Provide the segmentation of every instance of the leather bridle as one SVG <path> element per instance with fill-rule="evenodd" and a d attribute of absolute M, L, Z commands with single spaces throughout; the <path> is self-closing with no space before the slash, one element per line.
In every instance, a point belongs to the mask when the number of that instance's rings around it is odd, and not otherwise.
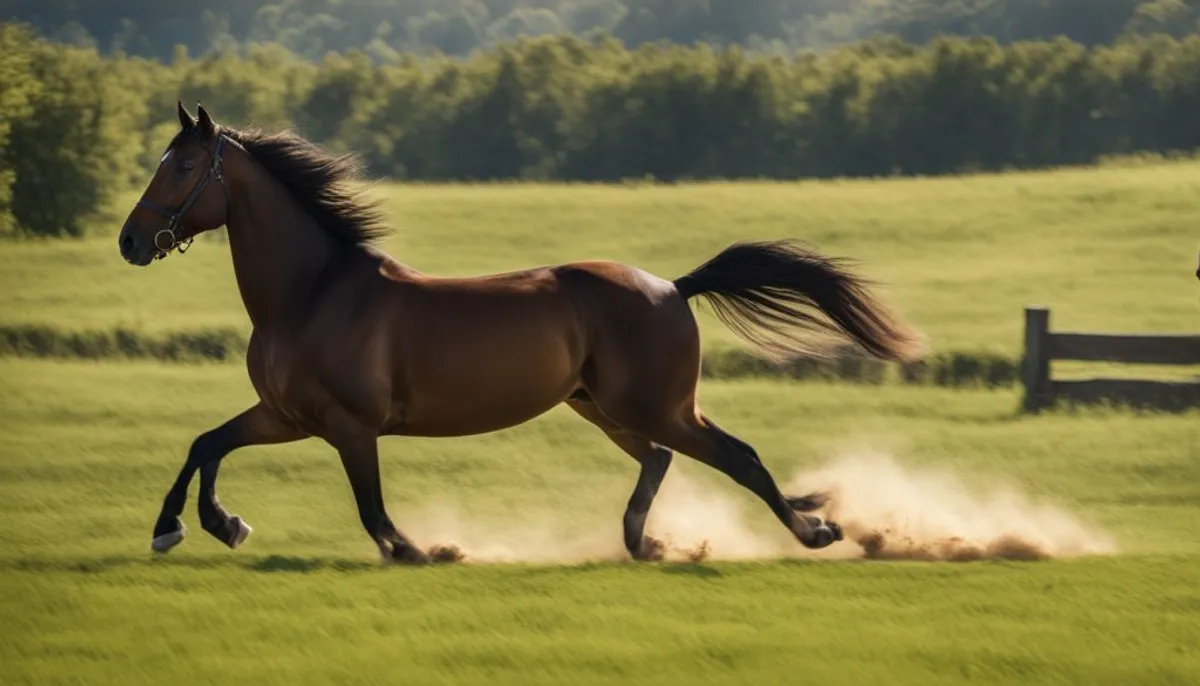
<path fill-rule="evenodd" d="M 230 197 L 229 190 L 225 183 L 222 168 L 222 161 L 225 136 L 219 133 L 211 155 L 211 163 L 207 171 L 190 193 L 180 209 L 173 211 L 143 198 L 137 202 L 137 206 L 147 209 L 160 215 L 168 220 L 168 226 L 155 233 L 153 241 L 156 252 L 155 259 L 165 258 L 171 251 L 177 248 L 181 254 L 185 253 L 194 240 L 194 234 L 182 238 L 183 231 L 176 231 L 183 228 L 182 220 L 214 177 L 222 185 L 226 198 L 226 214 L 228 219 Z"/>

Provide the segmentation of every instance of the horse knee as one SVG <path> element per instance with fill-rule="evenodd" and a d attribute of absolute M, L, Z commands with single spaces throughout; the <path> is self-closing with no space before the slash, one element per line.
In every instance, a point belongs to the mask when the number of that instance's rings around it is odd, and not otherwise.
<path fill-rule="evenodd" d="M 188 451 L 187 463 L 194 469 L 199 469 L 208 465 L 215 459 L 220 459 L 231 451 L 228 441 L 222 434 L 219 428 L 201 434 L 194 439 Z"/>

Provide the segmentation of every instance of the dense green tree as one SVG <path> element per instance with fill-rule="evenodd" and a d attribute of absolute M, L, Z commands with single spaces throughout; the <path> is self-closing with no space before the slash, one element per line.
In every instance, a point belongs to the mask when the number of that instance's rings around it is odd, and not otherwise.
<path fill-rule="evenodd" d="M 1166 33 L 1178 38 L 1198 31 L 1200 4 L 1193 0 L 195 0 L 181 4 L 151 0 L 111 0 L 102 3 L 73 0 L 6 0 L 7 17 L 31 23 L 54 40 L 99 47 L 103 51 L 167 58 L 178 44 L 199 55 L 218 42 L 226 46 L 273 41 L 310 60 L 320 60 L 329 51 L 367 50 L 376 57 L 401 52 L 439 52 L 459 56 L 522 36 L 610 31 L 631 47 L 660 40 L 688 44 L 699 42 L 790 51 L 802 48 L 822 48 L 884 34 L 897 35 L 910 42 L 926 43 L 942 35 L 992 37 L 1002 44 L 1063 36 L 1085 45 L 1107 44 L 1122 36 Z"/>
<path fill-rule="evenodd" d="M 8 127 L 8 139 L 3 151 L 3 174 L 11 179 L 11 217 L 19 231 L 43 235 L 81 235 L 83 219 L 104 204 L 112 192 L 128 183 L 140 157 L 142 140 L 136 135 L 138 121 L 144 119 L 145 101 L 126 91 L 112 65 L 105 63 L 92 49 L 33 42 L 24 53 L 28 70 L 38 87 L 26 91 L 27 102 L 18 111 L 3 111 Z M 5 48 L 19 47 L 23 38 L 14 41 Z"/>
<path fill-rule="evenodd" d="M 0 235 L 9 235 L 17 230 L 17 222 L 13 215 L 13 201 L 12 186 L 17 178 L 9 150 L 13 124 L 27 120 L 33 109 L 32 103 L 38 98 L 41 86 L 33 71 L 33 48 L 36 42 L 33 33 L 26 27 L 14 25 L 0 26 Z"/>
<path fill-rule="evenodd" d="M 5 25 L 0 40 L 0 230 L 51 235 L 78 235 L 84 218 L 116 190 L 142 184 L 176 129 L 174 101 L 203 102 L 225 123 L 270 127 L 297 125 L 301 133 L 336 150 L 360 152 L 371 175 L 421 180 L 552 179 L 607 181 L 650 176 L 665 180 L 762 177 L 785 178 L 948 173 L 1086 163 L 1105 155 L 1147 151 L 1165 153 L 1200 149 L 1200 37 L 1129 33 L 1115 43 L 1092 47 L 1067 39 L 1005 43 L 996 39 L 939 37 L 922 46 L 886 36 L 822 52 L 754 54 L 735 45 L 646 43 L 628 49 L 614 35 L 523 37 L 461 58 L 431 53 L 345 51 L 309 61 L 276 43 L 225 44 L 193 59 L 179 46 L 168 63 L 46 41 L 20 26 Z M 463 14 L 520 9 L 507 4 L 462 2 Z"/>

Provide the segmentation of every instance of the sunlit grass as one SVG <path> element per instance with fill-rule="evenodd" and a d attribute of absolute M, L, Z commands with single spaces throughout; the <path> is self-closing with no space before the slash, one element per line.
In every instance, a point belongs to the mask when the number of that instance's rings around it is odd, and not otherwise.
<path fill-rule="evenodd" d="M 147 549 L 154 516 L 192 438 L 253 401 L 243 370 L 233 365 L 95 364 L 0 360 L 0 565 L 0 680 L 4 683 L 467 683 L 745 683 L 749 679 L 777 682 L 803 675 L 837 683 L 1079 682 L 1084 683 L 1187 683 L 1198 678 L 1200 556 L 1200 423 L 1196 414 L 1165 416 L 1103 411 L 1020 417 L 1014 393 L 749 382 L 704 384 L 704 405 L 723 425 L 753 444 L 780 479 L 864 447 L 886 452 L 905 465 L 951 471 L 981 493 L 1010 483 L 1037 502 L 1058 505 L 1117 537 L 1116 557 L 1031 563 L 715 562 L 642 566 L 613 562 L 570 566 L 486 565 L 414 570 L 378 568 L 335 453 L 317 441 L 239 451 L 225 461 L 219 488 L 223 504 L 255 525 L 255 534 L 235 553 L 200 532 L 192 500 L 184 514 L 191 536 L 166 558 L 154 559 Z M 533 527 L 555 533 L 565 548 L 578 538 L 619 537 L 620 514 L 636 474 L 636 465 L 570 412 L 557 411 L 509 432 L 451 440 L 388 439 L 382 442 L 386 500 L 395 520 L 425 544 L 437 542 L 419 523 L 429 511 L 453 510 L 467 527 Z M 722 476 L 681 457 L 672 468 L 740 504 L 750 525 L 769 532 L 777 526 L 760 503 Z"/>
<path fill-rule="evenodd" d="M 808 240 L 825 252 L 857 259 L 864 274 L 880 282 L 881 296 L 928 335 L 935 349 L 1019 352 L 1025 305 L 1050 306 L 1054 329 L 1176 333 L 1200 330 L 1200 290 L 1195 282 L 1196 226 L 1200 224 L 1200 164 L 1187 163 L 934 179 L 781 183 L 720 183 L 673 186 L 500 185 L 460 186 L 382 184 L 374 189 L 398 233 L 384 247 L 414 267 L 433 274 L 472 275 L 582 259 L 605 258 L 629 262 L 666 277 L 680 276 L 734 240 L 792 237 Z M 94 228 L 92 239 L 71 243 L 0 243 L 0 322 L 47 323 L 66 328 L 109 328 L 117 323 L 152 330 L 248 326 L 233 279 L 227 245 L 217 241 L 202 241 L 190 252 L 142 270 L 125 265 L 115 250 L 118 222 Z M 710 343 L 732 344 L 734 338 L 705 312 L 703 334 Z M 136 198 L 128 194 L 117 205 L 120 217 Z"/>
<path fill-rule="evenodd" d="M 165 559 L 147 551 L 154 517 L 192 439 L 255 401 L 242 365 L 0 360 L 0 684 L 323 683 L 789 683 L 1192 683 L 1200 680 L 1200 415 L 1061 410 L 1032 418 L 1018 413 L 1019 389 L 984 391 L 757 381 L 703 382 L 701 396 L 705 411 L 756 449 L 781 481 L 851 452 L 878 450 L 909 467 L 950 471 L 981 494 L 1007 484 L 1038 502 L 1059 506 L 1115 537 L 1119 553 L 1113 557 L 1026 563 L 941 564 L 822 561 L 681 564 L 471 565 L 414 570 L 379 567 L 336 454 L 318 441 L 244 449 L 223 463 L 221 501 L 256 527 L 245 548 L 232 553 L 204 534 L 196 521 L 194 493 L 184 516 L 192 534 Z M 1180 333 L 1200 330 L 1200 291 L 1194 279 L 1200 163 L 929 180 L 631 186 L 380 186 L 386 209 L 399 230 L 386 249 L 424 272 L 462 276 L 593 257 L 625 260 L 665 276 L 682 274 L 734 239 L 792 236 L 859 260 L 887 298 L 931 337 L 935 349 L 1019 352 L 1024 305 L 1050 305 L 1053 329 Z M 394 521 L 424 544 L 441 542 L 427 515 L 451 511 L 468 531 L 486 527 L 515 537 L 531 527 L 568 547 L 579 538 L 620 541 L 620 518 L 638 467 L 574 414 L 561 409 L 513 430 L 459 439 L 388 439 L 381 442 L 385 498 Z M 144 271 L 127 266 L 117 256 L 114 224 L 79 242 L 0 243 L 0 324 L 47 324 L 66 331 L 132 326 L 156 333 L 227 326 L 247 331 L 224 243 L 209 240 Z M 671 468 L 739 505 L 753 530 L 782 534 L 762 504 L 723 476 L 682 457 Z M 729 345 L 732 335 L 704 313 L 707 343 Z M 1099 365 L 1060 365 L 1055 374 L 1091 374 Z"/>

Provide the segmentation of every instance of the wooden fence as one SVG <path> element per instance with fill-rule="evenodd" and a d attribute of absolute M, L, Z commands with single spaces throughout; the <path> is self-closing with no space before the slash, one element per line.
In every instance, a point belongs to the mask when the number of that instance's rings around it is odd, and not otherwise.
<path fill-rule="evenodd" d="M 1024 388 L 1023 408 L 1035 413 L 1061 399 L 1082 404 L 1093 404 L 1103 402 L 1171 410 L 1200 406 L 1200 382 L 1102 378 L 1071 380 L 1055 380 L 1051 378 L 1050 365 L 1053 360 L 1098 361 L 1138 364 L 1177 365 L 1200 365 L 1200 335 L 1100 334 L 1050 331 L 1049 310 L 1045 308 L 1026 308 L 1024 350 L 1022 377 Z"/>

